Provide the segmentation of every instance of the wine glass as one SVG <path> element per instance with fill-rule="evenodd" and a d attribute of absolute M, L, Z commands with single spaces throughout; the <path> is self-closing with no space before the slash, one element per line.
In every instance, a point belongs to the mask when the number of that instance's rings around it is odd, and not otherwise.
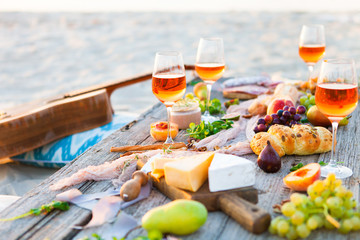
<path fill-rule="evenodd" d="M 163 52 L 157 52 L 155 57 L 155 61 L 153 73 L 152 78 L 152 90 L 154 95 L 166 106 L 167 110 L 167 138 L 164 144 L 170 144 L 174 143 L 171 137 L 170 132 L 170 120 L 171 108 L 175 102 L 181 99 L 185 93 L 186 89 L 186 78 L 184 65 L 182 56 L 180 52 L 174 51 L 165 51 Z"/>
<path fill-rule="evenodd" d="M 352 170 L 344 166 L 338 165 L 334 156 L 336 143 L 336 135 L 339 122 L 345 117 L 354 111 L 358 102 L 358 83 L 354 61 L 350 59 L 329 59 L 322 62 L 315 94 L 315 101 L 318 108 L 326 117 L 328 117 L 332 124 L 332 143 L 331 158 L 329 164 L 321 168 L 321 176 L 326 177 L 331 172 L 335 173 L 337 178 L 346 178 L 352 176 Z"/>
<path fill-rule="evenodd" d="M 324 56 L 325 52 L 325 42 L 324 25 L 303 25 L 300 35 L 299 42 L 299 54 L 303 61 L 307 64 L 309 72 L 309 80 L 310 78 L 315 64 Z"/>
<path fill-rule="evenodd" d="M 200 78 L 206 83 L 207 89 L 206 110 L 202 117 L 202 120 L 212 122 L 218 119 L 210 115 L 209 110 L 210 97 L 212 86 L 217 80 L 221 78 L 224 72 L 225 66 L 223 40 L 222 38 L 201 38 L 198 46 L 196 60 L 195 69 Z"/>

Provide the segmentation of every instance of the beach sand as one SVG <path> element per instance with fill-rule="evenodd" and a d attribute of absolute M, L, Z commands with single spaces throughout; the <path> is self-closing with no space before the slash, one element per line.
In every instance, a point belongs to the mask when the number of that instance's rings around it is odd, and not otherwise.
<path fill-rule="evenodd" d="M 153 12 L 133 13 L 7 13 L 1 12 L 0 20 L 0 110 L 37 99 L 49 97 L 101 83 L 152 71 L 155 52 L 161 50 L 177 50 L 182 52 L 186 64 L 194 64 L 198 39 L 203 36 L 216 36 L 224 38 L 226 66 L 227 64 L 226 76 L 248 76 L 265 73 L 273 76 L 304 80 L 307 76 L 307 68 L 298 55 L 298 38 L 302 24 L 324 24 L 326 33 L 326 58 L 351 57 L 360 63 L 360 13 L 317 13 L 289 12 L 274 13 L 256 12 L 196 13 L 157 13 Z M 134 118 L 158 102 L 151 90 L 151 82 L 149 81 L 117 90 L 112 96 L 112 103 L 116 112 L 133 116 Z M 14 190 L 18 187 L 15 183 L 26 179 L 12 178 L 10 171 L 4 171 L 0 178 L 6 178 L 8 183 L 15 182 L 7 187 L 0 189 L 0 194 L 21 194 L 25 191 Z M 39 179 L 32 175 L 33 184 L 37 184 Z M 13 167 L 10 163 L 6 167 Z"/>

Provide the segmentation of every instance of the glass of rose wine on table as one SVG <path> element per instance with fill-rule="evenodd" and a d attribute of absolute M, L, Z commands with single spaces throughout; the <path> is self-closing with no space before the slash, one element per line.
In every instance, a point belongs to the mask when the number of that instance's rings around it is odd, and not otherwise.
<path fill-rule="evenodd" d="M 344 166 L 338 165 L 335 156 L 334 157 L 336 142 L 336 135 L 339 122 L 345 117 L 354 111 L 357 106 L 358 100 L 358 82 L 356 74 L 356 70 L 354 61 L 350 59 L 330 59 L 328 60 L 324 60 L 321 66 L 315 93 L 315 101 L 318 108 L 326 117 L 328 117 L 332 124 L 332 145 L 331 158 L 329 163 L 321 168 L 321 176 L 326 177 L 331 172 L 335 173 L 337 178 L 346 178 L 352 176 L 352 170 Z"/>
<path fill-rule="evenodd" d="M 309 72 L 309 80 L 313 71 L 314 66 L 318 61 L 322 59 L 325 53 L 325 42 L 324 25 L 303 25 L 300 35 L 299 42 L 299 54 L 303 61 L 307 64 Z"/>
<path fill-rule="evenodd" d="M 175 102 L 181 99 L 185 93 L 186 89 L 186 78 L 184 65 L 182 56 L 180 52 L 172 51 L 165 51 L 163 52 L 157 52 L 155 57 L 155 61 L 153 73 L 152 78 L 152 90 L 154 95 L 166 106 L 167 110 L 167 140 L 163 143 L 170 144 L 174 143 L 171 137 L 170 132 L 170 120 L 171 108 Z"/>
<path fill-rule="evenodd" d="M 199 77 L 206 83 L 207 89 L 206 110 L 202 117 L 203 122 L 204 121 L 212 122 L 218 119 L 215 117 L 210 115 L 209 110 L 210 98 L 212 86 L 217 80 L 221 78 L 225 70 L 224 50 L 222 38 L 201 38 L 198 46 L 196 60 L 195 69 Z"/>

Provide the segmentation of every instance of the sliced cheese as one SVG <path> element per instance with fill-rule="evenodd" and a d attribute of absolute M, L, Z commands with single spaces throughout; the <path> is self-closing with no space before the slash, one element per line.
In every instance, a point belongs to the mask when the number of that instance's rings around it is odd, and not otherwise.
<path fill-rule="evenodd" d="M 178 159 L 174 158 L 155 158 L 151 163 L 152 173 L 150 174 L 158 180 L 162 177 L 164 176 L 164 165 L 168 162 L 170 162 Z"/>
<path fill-rule="evenodd" d="M 165 179 L 168 185 L 191 191 L 196 192 L 208 178 L 208 169 L 215 154 L 211 152 L 209 153 L 203 153 L 195 155 L 181 158 L 182 159 L 166 163 L 164 167 Z"/>
<path fill-rule="evenodd" d="M 238 188 L 251 186 L 255 184 L 255 164 L 252 162 L 244 158 L 226 154 L 222 154 L 216 153 L 212 162 L 209 168 L 209 188 L 211 192 L 221 191 L 226 190 Z"/>

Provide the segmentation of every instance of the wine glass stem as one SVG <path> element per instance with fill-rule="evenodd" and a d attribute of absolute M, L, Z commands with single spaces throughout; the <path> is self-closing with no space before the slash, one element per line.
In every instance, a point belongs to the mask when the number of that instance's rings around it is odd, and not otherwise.
<path fill-rule="evenodd" d="M 338 166 L 337 165 L 334 155 L 335 151 L 336 143 L 336 137 L 338 125 L 338 122 L 336 121 L 332 121 L 332 145 L 331 156 L 329 164 L 329 166 L 334 167 Z"/>
<path fill-rule="evenodd" d="M 206 84 L 207 88 L 207 93 L 206 106 L 206 110 L 204 114 L 206 116 L 210 116 L 209 109 L 210 103 L 210 99 L 212 87 L 212 84 Z"/>
<path fill-rule="evenodd" d="M 308 65 L 306 66 L 308 66 L 309 74 L 309 78 L 310 78 L 314 68 L 314 66 L 310 64 Z"/>
<path fill-rule="evenodd" d="M 167 109 L 167 138 L 165 142 L 166 144 L 170 144 L 174 143 L 172 137 L 171 139 L 170 128 L 170 123 L 171 111 L 171 107 L 166 107 Z"/>

